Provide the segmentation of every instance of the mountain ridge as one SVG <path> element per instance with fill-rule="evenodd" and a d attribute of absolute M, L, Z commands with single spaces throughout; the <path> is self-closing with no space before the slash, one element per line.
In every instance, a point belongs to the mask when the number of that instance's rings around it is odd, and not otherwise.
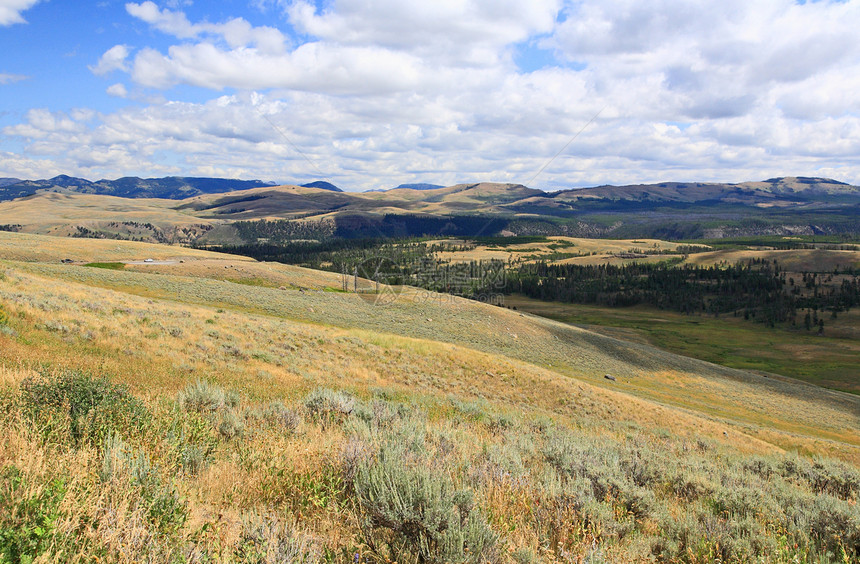
<path fill-rule="evenodd" d="M 63 175 L 44 181 L 26 181 L 0 188 L 8 201 L 0 203 L 0 228 L 27 232 L 209 244 L 267 241 L 269 228 L 244 229 L 239 223 L 284 221 L 296 224 L 284 233 L 304 233 L 303 238 L 432 236 L 559 235 L 586 237 L 686 239 L 757 235 L 860 235 L 860 188 L 842 182 L 818 177 L 784 177 L 733 184 L 690 182 L 673 182 L 620 186 L 603 186 L 546 192 L 519 184 L 479 182 L 423 190 L 404 188 L 383 191 L 349 192 L 293 185 L 275 186 L 257 181 L 233 181 L 225 179 L 202 179 L 195 188 L 194 179 L 175 177 L 154 180 L 131 177 L 114 180 L 113 193 L 104 194 L 105 185 Z M 174 198 L 153 198 L 152 193 L 166 193 Z M 134 193 L 136 198 L 124 197 L 121 193 Z M 201 193 L 201 185 L 212 192 Z"/>
<path fill-rule="evenodd" d="M 269 186 L 274 186 L 274 183 L 258 180 L 243 180 L 203 177 L 184 177 L 172 176 L 157 178 L 123 177 L 113 180 L 103 179 L 96 181 L 65 175 L 59 175 L 49 179 L 31 180 L 20 180 L 6 184 L 0 182 L 0 201 L 10 200 L 35 194 L 41 191 L 54 191 L 64 189 L 79 193 L 116 196 L 134 199 L 145 198 L 182 199 L 202 194 L 221 193 L 245 189 Z"/>

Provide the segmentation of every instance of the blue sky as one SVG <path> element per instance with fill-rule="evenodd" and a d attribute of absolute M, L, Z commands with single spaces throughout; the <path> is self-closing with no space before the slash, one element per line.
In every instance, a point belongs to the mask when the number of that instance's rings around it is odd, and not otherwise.
<path fill-rule="evenodd" d="M 743 181 L 786 175 L 828 176 L 860 185 L 860 51 L 855 38 L 860 22 L 860 1 L 799 3 L 789 0 L 701 2 L 686 0 L 531 0 L 373 0 L 308 0 L 89 2 L 0 0 L 0 177 L 41 178 L 63 173 L 93 179 L 126 176 L 197 175 L 293 182 L 325 179 L 351 190 L 383 188 L 406 182 L 452 183 L 474 181 L 527 182 L 539 188 L 676 180 Z M 547 166 L 548 160 L 570 142 L 565 151 Z"/>

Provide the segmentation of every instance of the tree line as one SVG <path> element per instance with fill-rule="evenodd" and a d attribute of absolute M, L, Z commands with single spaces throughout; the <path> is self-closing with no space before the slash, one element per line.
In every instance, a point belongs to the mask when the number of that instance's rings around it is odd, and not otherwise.
<path fill-rule="evenodd" d="M 786 322 L 797 324 L 799 315 L 806 310 L 811 320 L 805 324 L 809 330 L 813 315 L 819 328 L 823 327 L 823 313 L 828 312 L 832 317 L 860 304 L 860 281 L 853 269 L 836 270 L 833 274 L 801 273 L 797 281 L 779 266 L 778 262 L 759 259 L 752 259 L 737 265 L 703 267 L 688 265 L 633 263 L 625 265 L 587 265 L 536 263 L 524 264 L 507 270 L 501 291 L 506 294 L 516 293 L 541 300 L 618 307 L 627 307 L 641 304 L 687 314 L 734 315 L 763 322 L 771 326 Z"/>

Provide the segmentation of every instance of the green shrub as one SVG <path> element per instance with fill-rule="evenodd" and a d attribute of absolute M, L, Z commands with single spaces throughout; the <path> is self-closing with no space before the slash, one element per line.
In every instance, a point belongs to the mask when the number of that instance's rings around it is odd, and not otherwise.
<path fill-rule="evenodd" d="M 330 390 L 325 388 L 321 388 L 313 391 L 305 398 L 304 405 L 312 419 L 324 425 L 332 423 L 341 424 L 351 417 L 355 417 L 363 421 L 371 421 L 373 416 L 371 410 L 362 402 L 347 392 Z"/>
<path fill-rule="evenodd" d="M 416 560 L 427 563 L 496 561 L 499 557 L 496 552 L 497 538 L 473 503 L 471 492 L 455 489 L 447 476 L 426 464 L 408 460 L 398 448 L 389 445 L 383 448 L 376 459 L 361 465 L 356 473 L 355 482 L 356 495 L 364 513 L 362 528 L 366 543 L 382 557 L 398 561 Z"/>
<path fill-rule="evenodd" d="M 147 516 L 150 522 L 160 534 L 169 535 L 179 532 L 185 524 L 188 518 L 187 504 L 180 497 L 172 485 L 166 485 L 157 480 L 153 480 L 141 486 L 141 494 L 147 509 Z"/>
<path fill-rule="evenodd" d="M 280 428 L 288 433 L 294 432 L 302 422 L 302 416 L 294 409 L 287 408 L 281 401 L 274 401 L 261 407 L 246 410 L 246 417 L 260 419 L 271 425 Z"/>
<path fill-rule="evenodd" d="M 290 526 L 282 521 L 275 514 L 260 514 L 255 512 L 243 516 L 239 542 L 234 554 L 237 561 L 257 564 L 270 563 L 315 564 L 322 561 L 320 550 L 305 537 L 299 534 Z"/>
<path fill-rule="evenodd" d="M 512 558 L 516 564 L 536 564 L 539 562 L 538 558 L 535 554 L 530 548 L 524 547 L 519 547 L 512 552 L 511 555 Z"/>
<path fill-rule="evenodd" d="M 0 562 L 18 563 L 29 562 L 47 550 L 54 538 L 56 523 L 59 518 L 59 506 L 66 493 L 65 485 L 61 480 L 55 479 L 44 482 L 40 487 L 32 488 L 27 477 L 22 471 L 13 466 L 8 466 L 0 470 Z"/>
<path fill-rule="evenodd" d="M 205 467 L 212 457 L 218 444 L 217 439 L 213 431 L 211 422 L 202 414 L 195 412 L 187 412 L 176 409 L 166 421 L 166 426 L 163 430 L 165 440 L 169 447 L 169 458 L 175 465 L 175 469 L 188 474 L 196 474 Z"/>
<path fill-rule="evenodd" d="M 836 555 L 845 554 L 855 562 L 855 558 L 860 558 L 860 508 L 855 504 L 849 504 L 825 495 L 815 496 L 812 507 L 806 512 L 809 530 L 816 545 L 821 549 Z"/>
<path fill-rule="evenodd" d="M 138 497 L 139 502 L 145 509 L 149 522 L 162 534 L 171 534 L 180 530 L 187 520 L 187 508 L 172 485 L 164 483 L 158 469 L 150 460 L 144 451 L 133 448 L 124 442 L 119 435 L 111 434 L 105 439 L 102 449 L 102 462 L 99 476 L 105 482 L 113 480 L 126 480 Z"/>
<path fill-rule="evenodd" d="M 245 429 L 245 424 L 243 420 L 236 412 L 231 410 L 225 412 L 221 415 L 221 419 L 218 425 L 217 429 L 220 435 L 225 438 L 230 439 L 241 437 L 244 433 Z"/>
<path fill-rule="evenodd" d="M 815 459 L 804 472 L 804 476 L 813 492 L 821 494 L 828 494 L 843 500 L 860 501 L 860 474 L 857 470 L 837 461 L 821 459 Z"/>
<path fill-rule="evenodd" d="M 21 401 L 24 414 L 40 432 L 44 440 L 62 442 L 68 438 L 76 445 L 83 443 L 100 445 L 110 433 L 120 432 L 128 436 L 140 435 L 151 419 L 150 413 L 141 401 L 130 394 L 125 386 L 114 384 L 104 378 L 95 378 L 76 372 L 66 372 L 58 376 L 25 379 L 21 384 Z"/>
<path fill-rule="evenodd" d="M 183 409 L 200 413 L 211 413 L 230 406 L 230 402 L 238 403 L 238 396 L 229 396 L 221 387 L 204 380 L 200 379 L 195 382 L 186 386 L 179 394 L 177 400 L 179 404 Z"/>
<path fill-rule="evenodd" d="M 154 468 L 147 454 L 142 450 L 136 449 L 129 445 L 117 434 L 111 434 L 106 438 L 102 447 L 102 461 L 99 476 L 104 483 L 120 477 L 127 477 L 133 484 L 140 485 L 149 483 L 154 478 Z"/>

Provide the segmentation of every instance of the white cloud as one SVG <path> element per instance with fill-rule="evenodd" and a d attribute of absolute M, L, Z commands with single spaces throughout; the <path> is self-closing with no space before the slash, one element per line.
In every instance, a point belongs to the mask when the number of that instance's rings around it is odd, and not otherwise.
<path fill-rule="evenodd" d="M 25 143 L 30 154 L 50 156 L 84 176 L 169 173 L 214 174 L 287 181 L 313 179 L 319 169 L 335 183 L 352 189 L 385 187 L 408 181 L 444 183 L 484 180 L 526 182 L 602 108 L 602 114 L 535 180 L 535 187 L 670 180 L 737 181 L 789 174 L 810 175 L 837 173 L 840 180 L 860 183 L 860 71 L 860 45 L 851 40 L 860 22 L 860 1 L 796 3 L 792 0 L 741 1 L 631 0 L 534 1 L 442 0 L 435 2 L 399 0 L 330 0 L 322 10 L 305 0 L 285 2 L 282 28 L 255 26 L 243 18 L 227 18 L 220 22 L 191 21 L 177 4 L 128 3 L 127 13 L 168 35 L 169 46 L 140 45 L 133 54 L 121 44 L 106 52 L 92 70 L 96 73 L 124 72 L 130 79 L 107 87 L 108 94 L 139 100 L 140 106 L 94 115 L 33 110 L 22 123 L 4 129 L 4 133 Z M 176 84 L 237 93 L 199 104 L 164 100 Z M 541 47 L 558 57 L 532 73 L 517 67 L 522 45 Z M 291 35 L 310 38 L 293 44 Z"/>
<path fill-rule="evenodd" d="M 758 2 L 731 0 L 717 3 L 704 1 L 666 0 L 644 3 L 627 0 L 608 0 L 603 2 L 584 2 L 571 9 L 567 19 L 544 44 L 555 49 L 568 60 L 587 63 L 601 94 L 623 112 L 632 115 L 652 114 L 655 118 L 668 120 L 717 119 L 750 114 L 756 107 L 772 105 L 772 93 L 794 91 L 793 84 L 804 83 L 803 91 L 809 101 L 809 90 L 837 92 L 840 88 L 832 82 L 819 82 L 819 78 L 833 69 L 839 77 L 847 79 L 860 73 L 860 47 L 853 38 L 860 16 L 860 2 L 822 2 L 798 4 L 791 0 L 765 0 Z M 637 84 L 648 84 L 648 91 L 626 96 Z M 795 112 L 804 104 L 793 104 Z"/>
<path fill-rule="evenodd" d="M 199 32 L 190 22 L 187 18 L 184 13 L 170 10 L 159 10 L 158 6 L 152 1 L 147 1 L 139 4 L 135 3 L 127 3 L 125 6 L 128 13 L 133 16 L 149 24 L 163 32 L 170 34 L 178 38 L 189 38 L 196 37 Z"/>
<path fill-rule="evenodd" d="M 26 23 L 26 20 L 23 18 L 22 13 L 36 4 L 40 0 L 0 0 L 0 26 L 7 26 L 18 23 Z"/>
<path fill-rule="evenodd" d="M 167 88 L 181 83 L 217 90 L 227 87 L 246 89 L 287 88 L 299 90 L 319 91 L 336 94 L 386 92 L 416 88 L 430 81 L 428 73 L 421 72 L 420 61 L 406 55 L 371 47 L 347 47 L 335 50 L 326 49 L 316 44 L 306 44 L 285 56 L 268 56 L 254 49 L 241 48 L 225 51 L 212 43 L 203 42 L 192 45 L 172 46 L 166 56 L 152 49 L 142 50 L 135 59 L 132 75 L 134 81 L 146 87 Z"/>
<path fill-rule="evenodd" d="M 28 79 L 29 77 L 25 75 L 4 73 L 0 73 L 0 85 L 10 84 Z"/>
<path fill-rule="evenodd" d="M 111 48 L 102 55 L 96 65 L 87 67 L 95 74 L 101 76 L 116 70 L 127 71 L 128 67 L 126 61 L 130 53 L 129 48 L 125 45 L 120 44 Z"/>
<path fill-rule="evenodd" d="M 487 64 L 498 60 L 502 47 L 522 41 L 533 35 L 552 31 L 556 15 L 562 3 L 558 0 L 535 0 L 528 2 L 513 0 L 482 1 L 478 0 L 439 0 L 432 2 L 394 0 L 381 0 L 370 3 L 359 0 L 335 0 L 329 9 L 319 14 L 311 2 L 300 0 L 289 6 L 287 10 L 291 23 L 305 32 L 328 43 L 351 45 L 377 45 L 387 48 L 405 51 L 428 58 L 437 58 L 463 64 Z"/>
<path fill-rule="evenodd" d="M 127 89 L 124 84 L 120 83 L 115 83 L 106 89 L 107 94 L 111 96 L 120 98 L 124 98 L 128 97 L 128 93 Z"/>
<path fill-rule="evenodd" d="M 398 112 L 388 112 L 377 98 L 334 99 L 325 95 L 295 92 L 271 96 L 244 94 L 218 97 L 202 104 L 170 102 L 101 115 L 30 111 L 26 123 L 4 128 L 4 135 L 27 139 L 29 153 L 67 164 L 66 172 L 89 177 L 166 174 L 211 174 L 225 170 L 229 176 L 280 181 L 305 181 L 319 177 L 318 170 L 335 183 L 354 190 L 388 187 L 414 179 L 445 184 L 485 180 L 525 182 L 592 117 L 560 115 L 537 105 L 531 113 L 515 102 L 525 86 L 511 82 L 497 95 L 482 98 L 488 116 L 508 115 L 508 124 L 488 124 L 480 115 L 469 121 L 473 99 L 467 98 L 447 106 L 429 104 L 406 93 L 385 98 Z M 574 185 L 675 180 L 736 181 L 788 174 L 817 175 L 824 171 L 838 171 L 838 179 L 860 183 L 860 121 L 849 117 L 813 123 L 787 119 L 775 111 L 766 120 L 744 117 L 711 121 L 686 127 L 625 118 L 598 118 L 533 184 L 548 189 Z"/>
<path fill-rule="evenodd" d="M 161 31 L 180 39 L 190 39 L 202 36 L 211 36 L 223 39 L 230 48 L 253 46 L 262 52 L 271 54 L 283 52 L 286 38 L 278 29 L 266 26 L 254 27 L 243 18 L 234 18 L 222 24 L 200 23 L 192 24 L 183 12 L 165 9 L 161 11 L 153 1 L 147 1 L 140 4 L 126 3 L 126 9 L 129 14 L 151 25 Z"/>

